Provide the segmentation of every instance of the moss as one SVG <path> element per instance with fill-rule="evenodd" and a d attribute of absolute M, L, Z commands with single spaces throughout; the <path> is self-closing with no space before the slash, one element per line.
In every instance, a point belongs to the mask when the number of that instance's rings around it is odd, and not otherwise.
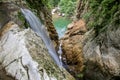
<path fill-rule="evenodd" d="M 96 32 L 97 35 L 103 31 L 105 31 L 108 26 L 107 25 L 112 23 L 113 24 L 119 24 L 119 18 L 116 16 L 114 16 L 118 11 L 120 16 L 119 6 L 120 8 L 120 1 L 116 0 L 90 0 L 89 5 L 88 3 L 89 7 L 89 11 L 83 15 L 83 18 L 87 21 L 89 22 L 87 24 L 88 28 L 94 28 Z"/>
<path fill-rule="evenodd" d="M 83 74 L 81 73 L 80 73 L 75 76 L 78 78 L 83 78 Z"/>
<path fill-rule="evenodd" d="M 52 21 L 52 17 L 51 19 L 52 16 L 50 12 L 51 12 L 51 8 L 49 7 L 49 3 L 48 2 L 50 1 L 46 0 L 35 0 L 37 1 L 33 0 L 26 0 L 27 4 L 32 10 L 34 13 L 35 11 L 35 13 L 39 18 L 44 25 L 45 23 L 45 21 L 47 25 L 47 21 L 44 20 L 48 20 Z"/>
<path fill-rule="evenodd" d="M 20 25 L 20 28 L 24 28 L 23 25 L 24 22 L 25 24 L 25 19 L 21 12 L 19 10 L 17 17 L 18 15 L 18 19 L 21 21 L 22 25 Z"/>

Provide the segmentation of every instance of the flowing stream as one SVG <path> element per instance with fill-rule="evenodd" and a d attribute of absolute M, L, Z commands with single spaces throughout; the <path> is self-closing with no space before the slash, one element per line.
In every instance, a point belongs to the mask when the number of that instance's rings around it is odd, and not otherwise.
<path fill-rule="evenodd" d="M 37 35 L 41 37 L 45 44 L 47 48 L 49 53 L 59 67 L 62 67 L 62 63 L 58 56 L 57 55 L 57 54 L 54 47 L 52 42 L 48 35 L 47 30 L 46 31 L 45 27 L 41 22 L 38 17 L 35 16 L 31 11 L 27 9 L 22 9 L 21 7 L 21 10 L 26 19 L 30 25 L 31 29 L 35 32 L 36 32 Z"/>
<path fill-rule="evenodd" d="M 57 15 L 59 14 L 54 14 L 52 15 L 53 19 L 53 23 L 56 30 L 58 34 L 59 38 L 59 39 L 63 37 L 67 28 L 67 25 L 72 22 L 71 20 L 61 16 Z M 62 62 L 62 52 L 63 54 L 62 49 L 62 42 L 60 41 L 59 49 L 58 52 L 60 61 L 63 67 L 67 68 L 67 65 L 63 63 Z"/>

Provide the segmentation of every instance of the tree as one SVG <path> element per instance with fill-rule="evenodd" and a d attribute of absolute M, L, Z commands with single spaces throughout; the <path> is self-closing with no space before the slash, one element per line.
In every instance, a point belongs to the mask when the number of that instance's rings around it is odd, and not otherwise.
<path fill-rule="evenodd" d="M 66 17 L 70 17 L 73 16 L 74 12 L 75 12 L 76 4 L 77 0 L 61 0 L 59 4 L 59 5 L 61 9 L 60 11 L 63 13 L 65 13 Z"/>
<path fill-rule="evenodd" d="M 48 3 L 48 5 L 52 8 L 56 7 L 60 1 L 61 0 L 49 0 Z"/>

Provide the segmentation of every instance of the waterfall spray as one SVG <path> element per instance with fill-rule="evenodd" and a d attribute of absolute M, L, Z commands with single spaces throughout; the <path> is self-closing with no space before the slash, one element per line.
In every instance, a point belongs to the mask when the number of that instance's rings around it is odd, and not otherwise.
<path fill-rule="evenodd" d="M 31 29 L 35 32 L 36 32 L 37 35 L 41 37 L 45 44 L 47 48 L 49 53 L 59 67 L 62 67 L 61 60 L 59 60 L 59 57 L 58 57 L 52 42 L 48 35 L 44 25 L 42 24 L 38 17 L 35 16 L 31 11 L 27 9 L 22 9 L 21 7 L 21 10 L 27 21 L 30 25 Z"/>

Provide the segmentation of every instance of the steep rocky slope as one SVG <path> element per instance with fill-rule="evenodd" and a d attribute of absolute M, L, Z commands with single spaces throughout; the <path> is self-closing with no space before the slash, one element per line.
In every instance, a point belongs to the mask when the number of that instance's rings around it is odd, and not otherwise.
<path fill-rule="evenodd" d="M 64 53 L 63 54 L 67 56 L 66 60 L 67 62 L 72 61 L 72 62 L 77 61 L 78 61 L 77 65 L 73 65 L 73 66 L 72 70 L 74 68 L 76 69 L 82 67 L 78 65 L 81 63 L 84 64 L 83 74 L 84 76 L 83 78 L 86 80 L 119 80 L 120 78 L 120 58 L 119 60 L 120 54 L 120 31 L 120 3 L 119 1 L 111 0 L 103 0 L 99 1 L 93 0 L 79 0 L 77 11 L 76 19 L 79 24 L 79 26 L 84 24 L 79 22 L 79 20 L 84 19 L 86 26 L 88 30 L 89 31 L 84 34 L 76 33 L 74 32 L 79 32 L 80 28 L 76 29 L 75 23 L 73 26 L 75 27 L 69 27 L 68 28 L 68 29 L 63 40 L 63 49 Z M 71 56 L 77 55 L 73 53 L 77 51 L 77 53 L 78 51 L 77 56 L 71 58 Z M 75 46 L 81 46 L 80 48 L 76 48 Z M 81 58 L 82 57 L 82 58 L 79 62 L 77 59 Z M 72 44 L 70 43 L 74 43 L 77 42 L 77 44 Z M 70 33 L 72 36 L 67 35 Z M 66 46 L 69 45 L 73 47 Z M 79 66 L 79 67 L 76 68 L 76 66 Z M 72 29 L 70 30 L 69 30 L 70 28 Z M 78 52 L 81 51 L 83 52 Z M 80 55 L 81 55 L 83 56 L 79 56 Z M 75 72 L 77 71 L 72 71 Z M 82 29 L 84 29 L 83 27 Z M 66 37 L 68 38 L 65 38 Z M 64 47 L 65 46 L 67 47 Z M 75 59 L 77 60 L 74 60 Z M 69 63 L 68 64 L 69 66 Z"/>
<path fill-rule="evenodd" d="M 14 21 L 21 26 L 24 25 L 26 25 L 26 27 L 30 27 L 29 26 L 23 16 L 20 11 L 20 8 L 27 8 L 31 10 L 40 18 L 42 22 L 46 27 L 46 29 L 47 29 L 52 41 L 53 41 L 54 45 L 56 48 L 57 49 L 59 43 L 58 42 L 58 36 L 56 31 L 53 25 L 52 21 L 52 17 L 51 12 L 46 3 L 45 2 L 47 1 L 41 0 L 36 0 L 38 1 L 30 0 L 1 0 L 0 3 L 0 15 L 2 18 L 0 20 L 0 27 L 10 20 L 13 20 Z"/>
<path fill-rule="evenodd" d="M 53 41 L 53 42 L 55 46 L 57 50 L 58 48 L 58 44 L 59 46 L 58 39 L 58 35 L 55 28 L 54 27 L 53 23 L 52 22 L 52 17 L 51 10 L 48 6 L 47 3 L 49 2 L 46 0 L 35 0 L 37 1 L 33 0 L 26 0 L 29 5 L 30 8 L 34 10 L 35 9 L 37 10 L 35 11 L 42 21 L 43 23 L 46 27 L 48 31 L 52 41 Z"/>
<path fill-rule="evenodd" d="M 120 32 L 120 27 L 118 26 L 111 25 L 107 30 L 108 31 L 103 32 L 96 37 L 94 37 L 95 35 L 95 31 L 91 31 L 86 33 L 85 36 L 86 36 L 83 46 L 83 53 L 85 61 L 86 68 L 85 75 L 88 80 L 90 79 L 93 80 L 91 79 L 104 80 L 116 80 L 120 79 L 120 57 L 119 59 L 120 55 L 120 34 L 119 36 Z M 116 29 L 114 29 L 114 27 L 119 27 Z"/>
<path fill-rule="evenodd" d="M 72 22 L 72 23 L 68 25 L 68 29 L 66 33 L 65 32 L 65 36 L 61 39 L 62 44 L 63 56 L 63 60 L 64 64 L 68 66 L 69 67 L 67 67 L 70 72 L 74 75 L 77 75 L 81 73 L 84 67 L 83 63 L 84 61 L 82 51 L 83 53 L 82 48 L 82 41 L 84 36 L 83 35 L 87 30 L 85 26 L 85 22 L 82 20 L 78 20 L 80 21 Z"/>
<path fill-rule="evenodd" d="M 53 28 L 53 25 L 50 19 L 52 19 L 51 18 L 47 12 L 47 9 L 44 9 L 45 6 L 38 7 L 40 6 L 36 5 L 36 8 L 28 4 L 30 2 L 26 2 L 26 0 L 1 0 L 0 3 L 0 80 L 74 80 L 74 79 L 64 68 L 60 68 L 58 67 L 50 56 L 46 47 L 46 46 L 40 36 L 39 38 L 30 28 L 25 28 L 30 26 L 29 25 L 26 21 L 24 17 L 21 13 L 20 8 L 27 8 L 31 9 L 36 13 L 37 9 L 42 7 L 43 8 L 40 12 L 40 14 L 38 11 L 37 15 L 41 16 L 43 19 L 44 17 L 43 21 L 46 26 L 47 30 L 49 28 L 51 31 L 49 31 L 52 35 L 49 36 L 52 37 L 54 37 L 54 39 L 52 38 L 53 42 L 56 44 L 58 44 L 57 39 L 57 34 L 53 34 L 56 33 L 55 29 L 50 29 L 50 28 L 52 28 L 47 26 L 52 26 Z M 44 3 L 42 3 L 38 5 L 42 5 Z M 29 0 L 31 1 L 33 0 Z M 36 4 L 35 2 L 34 4 Z M 48 18 L 45 18 L 46 17 Z"/>
<path fill-rule="evenodd" d="M 90 30 L 91 28 L 94 29 L 85 34 L 85 38 L 83 46 L 83 53 L 85 61 L 86 67 L 85 76 L 86 74 L 87 79 L 104 80 L 116 80 L 120 79 L 120 59 L 117 57 L 120 57 L 120 45 L 119 47 L 120 41 L 120 9 L 120 2 L 118 1 L 112 0 L 114 1 L 104 0 L 99 1 L 91 0 L 89 1 L 85 0 L 90 3 L 87 4 L 86 5 L 84 0 L 83 3 L 84 5 L 85 3 L 84 10 L 82 13 L 81 17 L 85 19 L 87 24 L 87 26 Z"/>
<path fill-rule="evenodd" d="M 9 22 L 9 23 L 5 25 L 2 29 L 0 33 L 0 68 L 0 79 L 3 80 L 74 80 L 74 79 L 67 71 L 62 68 L 60 69 L 54 62 L 52 58 L 51 58 L 45 45 L 41 38 L 36 35 L 31 29 L 20 29 L 18 25 L 13 22 Z"/>

